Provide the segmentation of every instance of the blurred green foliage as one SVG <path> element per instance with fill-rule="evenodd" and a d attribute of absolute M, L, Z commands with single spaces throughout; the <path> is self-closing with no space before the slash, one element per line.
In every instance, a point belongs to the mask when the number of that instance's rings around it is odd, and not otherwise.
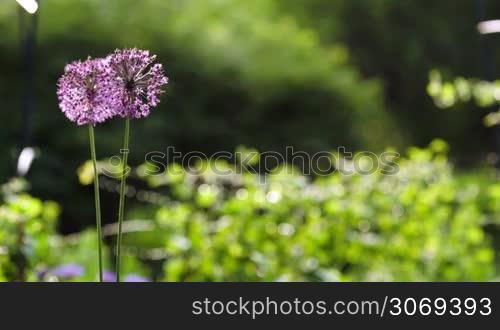
<path fill-rule="evenodd" d="M 21 180 L 13 180 L 2 186 L 2 204 L 0 204 L 0 279 L 5 280 L 11 279 L 26 280 L 32 276 L 29 271 L 35 269 L 41 264 L 51 262 L 50 257 L 51 252 L 57 243 L 55 239 L 55 222 L 59 214 L 59 206 L 53 202 L 43 202 L 22 192 L 26 183 Z"/>
<path fill-rule="evenodd" d="M 72 231 L 86 225 L 80 215 L 90 219 L 93 210 L 86 208 L 76 213 L 71 211 L 90 201 L 75 182 L 72 171 L 87 158 L 87 131 L 75 129 L 58 110 L 55 92 L 57 79 L 68 62 L 89 56 L 103 56 L 118 47 L 141 47 L 151 49 L 166 67 L 171 81 L 160 107 L 148 120 L 136 121 L 132 128 L 131 163 L 143 162 L 144 153 L 173 145 L 180 152 L 195 150 L 210 153 L 232 149 L 241 144 L 268 150 L 280 151 L 289 145 L 308 152 L 327 150 L 340 145 L 352 150 L 380 151 L 389 146 L 425 145 L 434 137 L 445 138 L 451 145 L 457 159 L 472 164 L 490 148 L 477 112 L 457 112 L 453 114 L 437 110 L 425 92 L 428 70 L 435 67 L 447 72 L 476 73 L 476 40 L 474 5 L 470 0 L 431 3 L 405 0 L 264 0 L 246 1 L 224 0 L 81 0 L 45 0 L 40 4 L 36 58 L 36 111 L 32 120 L 33 135 L 32 144 L 42 147 L 30 179 L 35 195 L 64 202 L 67 219 L 63 223 L 63 231 Z M 2 100 L 0 119 L 8 124 L 0 132 L 0 151 L 7 161 L 0 162 L 0 180 L 10 177 L 14 170 L 14 158 L 21 134 L 21 100 L 24 86 L 17 4 L 13 1 L 1 1 L 0 6 L 0 96 Z M 98 156 L 117 154 L 121 136 L 121 123 L 114 122 L 97 129 Z M 494 2 L 488 9 L 491 14 L 500 9 Z M 50 184 L 57 178 L 59 185 Z"/>
<path fill-rule="evenodd" d="M 32 195 L 59 201 L 63 212 L 58 221 L 59 205 L 27 195 L 23 181 L 14 180 L 3 186 L 0 208 L 0 280 L 64 280 L 54 275 L 54 269 L 69 264 L 82 265 L 85 273 L 71 280 L 96 280 L 95 233 L 89 229 L 66 236 L 60 235 L 93 226 L 94 216 L 91 188 L 79 186 L 73 171 L 88 158 L 86 129 L 77 129 L 57 110 L 56 82 L 66 63 L 81 58 L 103 56 L 118 47 L 150 48 L 165 66 L 171 82 L 159 108 L 147 120 L 133 121 L 131 164 L 141 164 L 147 152 L 173 146 L 180 152 L 196 150 L 209 154 L 247 144 L 260 150 L 282 151 L 287 146 L 313 153 L 342 145 L 351 150 L 382 150 L 387 146 L 424 145 L 437 136 L 447 139 L 458 156 L 476 164 L 477 155 L 490 149 L 478 120 L 482 114 L 472 111 L 451 113 L 437 110 L 432 101 L 443 107 L 475 97 L 481 105 L 496 104 L 496 83 L 459 79 L 449 84 L 434 74 L 426 96 L 427 72 L 434 67 L 442 72 L 476 76 L 476 19 L 472 1 L 348 0 L 106 0 L 45 0 L 41 2 L 36 59 L 36 111 L 33 118 L 33 145 L 40 148 L 29 177 Z M 287 165 L 264 176 L 248 172 L 226 176 L 204 171 L 187 172 L 179 165 L 168 165 L 177 171 L 158 176 L 146 176 L 142 165 L 131 179 L 139 186 L 129 191 L 128 215 L 124 269 L 126 274 L 137 274 L 158 280 L 312 280 L 490 280 L 496 277 L 493 242 L 486 226 L 499 226 L 500 188 L 495 175 L 462 174 L 453 169 L 446 155 L 447 146 L 438 140 L 427 149 L 410 148 L 408 156 L 398 162 L 400 171 L 395 175 L 375 174 L 346 176 L 336 173 L 315 179 L 299 175 Z M 2 131 L 0 183 L 12 176 L 21 127 L 21 99 L 25 81 L 19 43 L 19 13 L 15 1 L 0 2 L 0 87 Z M 98 158 L 118 154 L 123 123 L 116 121 L 97 127 Z M 116 195 L 103 193 L 103 219 L 107 224 L 116 220 Z M 93 172 L 85 163 L 78 172 L 81 183 L 91 183 Z M 105 227 L 107 245 L 113 244 L 113 228 Z M 110 271 L 114 256 L 106 250 L 106 268 Z M 218 163 L 233 173 L 239 165 Z M 490 13 L 500 10 L 499 4 L 491 1 Z M 103 183 L 113 192 L 113 179 Z M 246 153 L 256 149 L 239 148 Z"/>
<path fill-rule="evenodd" d="M 62 236 L 56 230 L 56 226 L 60 212 L 60 208 L 58 204 L 52 201 L 42 201 L 29 195 L 25 191 L 28 187 L 27 182 L 21 179 L 13 179 L 1 186 L 0 203 L 0 281 L 96 281 L 98 277 L 97 250 L 96 236 L 94 231 L 88 230 L 69 236 Z M 145 274 L 144 267 L 131 256 L 124 259 L 124 274 Z M 64 276 L 57 272 L 58 268 L 67 266 L 71 269 L 75 265 L 82 268 L 82 273 L 75 276 Z M 109 254 L 106 250 L 105 266 L 107 270 L 111 270 Z"/>
<path fill-rule="evenodd" d="M 443 81 L 440 71 L 434 70 L 429 73 L 429 83 L 427 87 L 427 92 L 433 99 L 436 105 L 441 108 L 450 108 L 461 102 L 468 102 L 473 100 L 481 107 L 498 107 L 500 99 L 500 80 L 491 82 L 474 79 L 466 79 L 462 77 L 458 77 L 451 81 Z M 500 110 L 487 114 L 483 119 L 484 124 L 489 127 L 500 124 Z"/>
<path fill-rule="evenodd" d="M 278 0 L 284 12 L 292 14 L 304 26 L 314 29 L 324 43 L 341 41 L 349 51 L 351 61 L 359 68 L 364 76 L 376 77 L 382 81 L 389 111 L 404 133 L 405 138 L 413 145 L 423 146 L 436 137 L 449 141 L 453 152 L 453 159 L 473 164 L 473 159 L 495 147 L 493 139 L 487 137 L 489 132 L 481 123 L 482 113 L 478 111 L 467 111 L 443 112 L 436 108 L 425 90 L 428 80 L 428 72 L 433 68 L 437 68 L 447 76 L 482 77 L 486 74 L 496 76 L 495 68 L 500 61 L 498 50 L 498 35 L 480 36 L 477 30 L 477 22 L 484 19 L 496 19 L 500 14 L 500 2 L 492 0 L 477 1 L 465 0 L 444 1 L 386 0 Z M 458 108 L 476 108 L 472 103 Z"/>
<path fill-rule="evenodd" d="M 135 190 L 129 195 L 153 204 L 132 210 L 129 219 L 154 217 L 149 228 L 128 233 L 124 242 L 145 260 L 150 256 L 164 261 L 163 272 L 158 272 L 157 278 L 168 281 L 481 281 L 494 279 L 497 274 L 491 236 L 483 228 L 488 224 L 500 224 L 499 185 L 488 180 L 462 180 L 447 161 L 447 146 L 442 140 L 435 140 L 428 149 L 410 148 L 406 157 L 396 160 L 399 170 L 394 175 L 383 175 L 383 168 L 370 175 L 345 175 L 338 171 L 311 181 L 288 165 L 280 166 L 267 176 L 260 176 L 247 169 L 240 173 L 238 164 L 220 162 L 211 165 L 199 163 L 196 170 L 187 171 L 172 163 L 162 174 L 147 174 L 152 163 L 142 165 L 134 174 L 147 181 L 152 190 Z"/>
<path fill-rule="evenodd" d="M 174 163 L 154 174 L 149 170 L 158 169 L 150 163 L 145 163 L 132 172 L 127 196 L 141 201 L 128 211 L 124 229 L 125 273 L 141 275 L 151 279 L 169 281 L 483 281 L 497 279 L 498 273 L 493 245 L 494 237 L 484 228 L 500 225 L 500 185 L 487 176 L 463 177 L 454 171 L 447 159 L 447 144 L 436 139 L 427 149 L 410 148 L 406 157 L 392 159 L 397 170 L 388 176 L 382 167 L 370 174 L 335 172 L 311 181 L 290 165 L 277 166 L 269 175 L 260 175 L 238 162 L 199 163 L 189 171 Z M 94 231 L 88 231 L 64 237 L 53 231 L 59 211 L 57 204 L 38 200 L 23 193 L 22 181 L 14 180 L 2 187 L 4 201 L 0 207 L 0 272 L 2 280 L 66 280 L 50 274 L 57 266 L 74 264 L 83 266 L 86 272 L 69 280 L 92 281 L 97 279 L 96 244 Z M 104 231 L 108 243 L 113 244 L 116 228 L 107 226 Z M 85 184 L 94 174 L 80 170 L 80 179 Z M 101 177 L 104 186 L 119 182 L 112 178 Z M 110 270 L 111 255 L 107 249 L 106 269 Z M 147 186 L 138 185 L 143 180 Z"/>

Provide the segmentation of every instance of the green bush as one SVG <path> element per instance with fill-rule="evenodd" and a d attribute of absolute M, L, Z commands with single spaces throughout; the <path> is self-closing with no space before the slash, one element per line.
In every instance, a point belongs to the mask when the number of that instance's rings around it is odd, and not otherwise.
<path fill-rule="evenodd" d="M 50 264 L 52 251 L 58 243 L 59 239 L 55 233 L 55 222 L 59 213 L 59 206 L 53 202 L 43 202 L 23 193 L 25 183 L 21 180 L 14 180 L 2 186 L 2 203 L 0 207 L 0 280 L 27 280 L 32 278 L 32 271 L 45 263 Z"/>
<path fill-rule="evenodd" d="M 486 225 L 498 226 L 500 222 L 500 185 L 487 175 L 463 176 L 456 173 L 446 159 L 446 143 L 437 140 L 427 149 L 411 148 L 405 158 L 390 160 L 391 172 L 384 167 L 371 174 L 345 174 L 350 160 L 343 159 L 342 170 L 313 180 L 300 174 L 298 169 L 285 165 L 279 166 L 265 176 L 255 174 L 250 168 L 219 161 L 216 170 L 228 172 L 223 175 L 217 174 L 209 164 L 200 162 L 195 168 L 188 171 L 173 163 L 159 175 L 149 174 L 152 164 L 145 164 L 133 171 L 129 182 L 139 184 L 128 188 L 128 196 L 137 198 L 141 203 L 132 203 L 124 227 L 125 274 L 137 274 L 157 280 L 174 281 L 492 281 L 497 275 L 492 236 L 485 229 Z M 2 186 L 2 204 L 0 208 L 0 280 L 56 281 L 97 281 L 96 236 L 93 230 L 62 237 L 55 231 L 60 208 L 53 202 L 43 202 L 26 194 L 23 181 L 14 180 Z M 69 278 L 55 276 L 55 270 L 64 265 L 82 266 L 82 274 Z M 83 166 L 79 173 L 81 182 L 88 183 L 93 173 Z M 104 232 L 108 243 L 113 244 L 114 229 L 106 225 Z M 112 270 L 112 256 L 106 248 L 105 269 Z M 112 186 L 115 179 L 102 177 L 103 187 Z M 148 188 L 140 187 L 138 180 L 147 182 Z M 255 166 L 260 159 L 254 158 Z"/>
<path fill-rule="evenodd" d="M 60 235 L 57 231 L 57 223 L 60 211 L 58 204 L 52 201 L 42 201 L 29 195 L 25 191 L 28 185 L 23 179 L 14 179 L 1 186 L 0 223 L 0 281 L 96 281 L 98 276 L 96 233 L 90 230 L 67 236 Z M 124 274 L 146 274 L 143 266 L 137 262 L 134 257 L 127 256 L 124 261 Z M 58 272 L 59 267 L 67 267 L 74 270 L 68 276 Z M 105 249 L 105 265 L 107 270 L 111 270 L 109 252 Z"/>
<path fill-rule="evenodd" d="M 495 275 L 494 256 L 490 238 L 482 226 L 488 223 L 499 223 L 498 201 L 500 186 L 496 184 L 483 185 L 458 178 L 446 158 L 446 143 L 435 140 L 428 149 L 410 148 L 407 157 L 397 160 L 398 172 L 392 176 L 381 173 L 346 175 L 338 172 L 311 181 L 285 165 L 264 178 L 250 172 L 237 173 L 238 166 L 220 163 L 218 169 L 225 168 L 233 173 L 221 176 L 207 170 L 207 164 L 197 164 L 202 171 L 182 171 L 178 165 L 171 165 L 163 175 L 148 175 L 146 171 L 152 164 L 142 165 L 137 172 L 155 191 L 136 191 L 138 198 L 160 204 L 155 213 L 154 229 L 144 233 L 127 234 L 125 242 L 134 247 L 149 242 L 143 250 L 160 251 L 165 259 L 163 280 L 170 281 L 408 281 L 481 281 L 493 279 Z M 136 210 L 131 213 L 137 216 L 142 212 Z M 154 243 L 145 237 L 154 238 Z"/>
<path fill-rule="evenodd" d="M 444 109 L 451 108 L 460 103 L 468 102 L 473 100 L 481 107 L 490 109 L 489 113 L 483 118 L 483 123 L 489 127 L 500 124 L 500 110 L 491 112 L 492 108 L 498 107 L 500 96 L 499 92 L 500 88 L 500 80 L 492 81 L 493 82 L 476 79 L 467 79 L 463 77 L 458 77 L 451 81 L 443 81 L 441 74 L 438 70 L 432 70 L 429 75 L 429 83 L 427 87 L 427 92 L 433 99 L 437 106 Z"/>

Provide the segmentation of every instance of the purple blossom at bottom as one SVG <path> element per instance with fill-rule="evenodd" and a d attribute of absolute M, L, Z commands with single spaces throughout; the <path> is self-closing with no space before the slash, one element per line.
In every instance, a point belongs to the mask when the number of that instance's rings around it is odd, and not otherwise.
<path fill-rule="evenodd" d="M 128 275 L 127 277 L 126 275 L 124 282 L 150 282 L 150 280 L 144 277 L 137 275 Z"/>
<path fill-rule="evenodd" d="M 61 279 L 70 280 L 83 275 L 85 271 L 83 267 L 77 264 L 66 264 L 61 266 L 50 271 L 50 274 L 54 275 Z"/>
<path fill-rule="evenodd" d="M 162 87 L 168 83 L 168 78 L 165 76 L 162 64 L 158 63 L 154 63 L 156 59 L 156 55 L 151 55 L 149 51 L 135 48 L 131 49 L 117 50 L 106 59 L 109 61 L 109 73 L 111 74 L 114 85 L 114 93 L 113 100 L 119 100 L 119 109 L 118 114 L 123 117 L 130 118 L 139 118 L 148 116 L 151 109 L 157 106 L 160 101 L 159 97 L 162 92 Z"/>
<path fill-rule="evenodd" d="M 37 271 L 37 278 L 40 280 L 44 280 L 44 279 L 48 272 L 48 269 L 44 269 Z"/>
<path fill-rule="evenodd" d="M 113 272 L 108 271 L 104 271 L 103 274 L 103 281 L 106 282 L 116 282 L 116 274 Z"/>

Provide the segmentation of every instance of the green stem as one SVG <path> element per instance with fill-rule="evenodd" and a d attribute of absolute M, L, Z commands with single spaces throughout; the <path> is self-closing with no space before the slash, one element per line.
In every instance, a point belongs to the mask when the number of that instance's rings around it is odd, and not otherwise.
<path fill-rule="evenodd" d="M 91 155 L 93 163 L 94 177 L 94 194 L 95 204 L 96 220 L 96 224 L 98 243 L 98 253 L 99 275 L 99 281 L 103 283 L 103 277 L 102 254 L 102 239 L 101 218 L 100 205 L 99 182 L 99 175 L 97 167 L 97 162 L 96 158 L 95 145 L 94 130 L 92 124 L 89 124 L 89 131 L 90 145 Z"/>
<path fill-rule="evenodd" d="M 123 148 L 121 151 L 123 153 L 122 157 L 122 161 L 123 169 L 121 178 L 120 191 L 119 211 L 118 220 L 118 231 L 116 253 L 116 274 L 117 282 L 120 282 L 120 275 L 121 251 L 122 231 L 122 227 L 124 214 L 125 194 L 127 172 L 127 163 L 129 148 L 129 142 L 130 120 L 127 118 L 125 122 L 125 128 Z"/>

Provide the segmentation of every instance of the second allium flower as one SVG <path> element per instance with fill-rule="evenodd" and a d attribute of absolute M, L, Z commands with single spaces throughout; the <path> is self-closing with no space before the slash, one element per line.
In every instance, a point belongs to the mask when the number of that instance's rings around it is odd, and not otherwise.
<path fill-rule="evenodd" d="M 133 49 L 116 50 L 113 54 L 108 57 L 110 73 L 115 87 L 113 90 L 115 93 L 113 100 L 118 100 L 116 106 L 119 115 L 125 118 L 139 118 L 148 116 L 151 109 L 157 106 L 160 102 L 159 97 L 162 92 L 162 87 L 168 83 L 168 79 L 165 75 L 161 63 L 154 63 L 156 59 L 156 55 L 151 55 L 148 50 Z"/>

